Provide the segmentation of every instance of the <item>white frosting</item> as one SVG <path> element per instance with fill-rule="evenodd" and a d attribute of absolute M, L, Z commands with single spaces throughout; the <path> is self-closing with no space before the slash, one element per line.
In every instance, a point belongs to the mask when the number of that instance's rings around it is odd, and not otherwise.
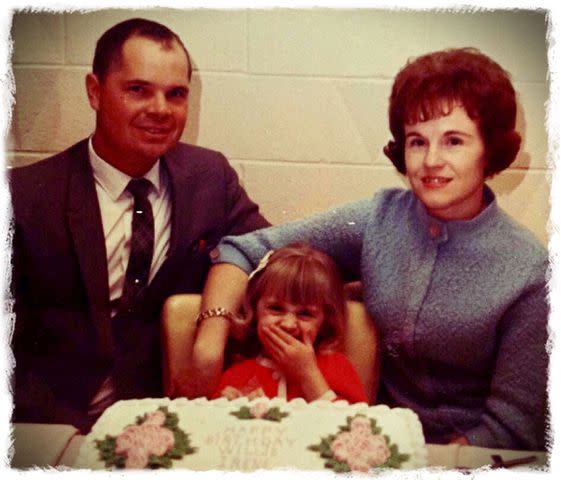
<path fill-rule="evenodd" d="M 196 452 L 173 462 L 173 468 L 200 470 L 252 471 L 260 469 L 274 469 L 325 470 L 325 461 L 318 453 L 307 449 L 311 445 L 319 444 L 322 438 L 339 433 L 339 427 L 346 425 L 348 417 L 360 414 L 375 419 L 383 434 L 389 436 L 391 444 L 397 444 L 400 453 L 409 455 L 409 459 L 401 465 L 402 470 L 427 467 L 427 454 L 421 424 L 416 414 L 412 410 L 397 408 L 391 409 L 384 405 L 370 406 L 364 403 L 350 405 L 345 401 L 330 402 L 321 400 L 309 403 L 300 398 L 288 402 L 278 398 L 268 400 L 261 398 L 250 401 L 240 398 L 230 401 L 224 398 L 211 401 L 201 397 L 190 401 L 184 398 L 172 400 L 164 398 L 119 401 L 107 409 L 101 416 L 85 439 L 75 464 L 75 468 L 98 469 L 105 468 L 95 444 L 96 439 L 103 440 L 106 435 L 118 436 L 126 426 L 134 423 L 137 416 L 156 410 L 159 406 L 167 406 L 170 412 L 178 415 L 180 428 L 189 435 L 191 446 L 196 448 Z M 290 415 L 277 422 L 261 419 L 241 420 L 230 414 L 245 406 L 250 407 L 260 402 L 267 402 L 269 407 L 276 407 Z"/>

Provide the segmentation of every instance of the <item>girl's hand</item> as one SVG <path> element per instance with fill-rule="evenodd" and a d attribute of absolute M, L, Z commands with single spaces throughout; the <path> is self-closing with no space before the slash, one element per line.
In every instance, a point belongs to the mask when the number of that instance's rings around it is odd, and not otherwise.
<path fill-rule="evenodd" d="M 303 335 L 303 341 L 299 340 L 276 325 L 271 325 L 264 328 L 263 332 L 267 342 L 266 348 L 272 358 L 282 370 L 287 377 L 292 377 L 291 373 L 294 374 L 298 371 L 312 369 L 317 366 L 314 348 L 305 331 Z"/>
<path fill-rule="evenodd" d="M 312 342 L 305 331 L 303 335 L 303 342 L 297 339 L 276 325 L 272 325 L 263 329 L 264 339 L 266 343 L 265 347 L 275 362 L 281 369 L 289 381 L 293 382 L 299 386 L 306 400 L 311 401 L 320 397 L 330 389 L 317 364 L 314 348 Z"/>

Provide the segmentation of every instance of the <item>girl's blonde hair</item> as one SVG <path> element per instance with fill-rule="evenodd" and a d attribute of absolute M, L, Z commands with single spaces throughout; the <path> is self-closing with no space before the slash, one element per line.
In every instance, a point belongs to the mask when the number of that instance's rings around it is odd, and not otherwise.
<path fill-rule="evenodd" d="M 258 301 L 265 295 L 295 304 L 304 305 L 317 305 L 323 307 L 325 316 L 324 321 L 316 339 L 316 347 L 334 349 L 340 346 L 346 320 L 346 308 L 343 285 L 338 269 L 335 263 L 328 255 L 315 249 L 304 243 L 294 243 L 273 252 L 264 267 L 255 272 L 250 278 L 246 292 L 244 306 L 246 316 L 252 325 L 256 325 L 255 313 Z"/>

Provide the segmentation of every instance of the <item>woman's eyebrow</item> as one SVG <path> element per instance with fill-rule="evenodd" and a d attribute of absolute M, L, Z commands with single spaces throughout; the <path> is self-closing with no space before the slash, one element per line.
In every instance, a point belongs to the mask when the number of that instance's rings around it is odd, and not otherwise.
<path fill-rule="evenodd" d="M 448 136 L 451 135 L 458 135 L 468 137 L 473 137 L 473 135 L 467 132 L 459 130 L 449 130 L 444 132 L 445 133 L 443 134 Z"/>
<path fill-rule="evenodd" d="M 407 132 L 405 136 L 405 138 L 412 136 L 423 136 L 422 134 L 414 130 L 413 131 Z"/>

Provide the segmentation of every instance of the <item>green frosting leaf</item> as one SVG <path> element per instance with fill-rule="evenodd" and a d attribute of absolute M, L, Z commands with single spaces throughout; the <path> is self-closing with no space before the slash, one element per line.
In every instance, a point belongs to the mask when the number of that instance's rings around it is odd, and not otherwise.
<path fill-rule="evenodd" d="M 280 411 L 279 407 L 272 407 L 259 419 L 271 421 L 279 422 L 285 417 L 289 416 L 289 413 Z M 249 407 L 243 405 L 238 411 L 230 412 L 230 414 L 236 417 L 241 420 L 252 420 L 257 418 L 252 415 Z"/>

